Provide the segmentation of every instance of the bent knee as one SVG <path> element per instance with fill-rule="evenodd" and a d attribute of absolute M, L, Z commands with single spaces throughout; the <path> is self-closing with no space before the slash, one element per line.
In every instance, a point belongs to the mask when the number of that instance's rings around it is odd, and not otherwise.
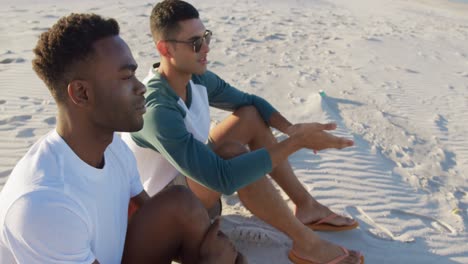
<path fill-rule="evenodd" d="M 239 108 L 232 114 L 239 117 L 240 118 L 248 121 L 257 122 L 261 120 L 263 121 L 263 120 L 260 114 L 255 106 L 244 106 Z"/>
<path fill-rule="evenodd" d="M 248 148 L 244 145 L 238 142 L 234 141 L 228 141 L 219 146 L 214 149 L 214 152 L 224 159 L 229 159 L 246 153 L 249 152 Z"/>
<path fill-rule="evenodd" d="M 157 215 L 162 213 L 171 218 L 174 223 L 181 224 L 185 223 L 187 219 L 191 219 L 195 221 L 204 221 L 208 219 L 208 215 L 204 206 L 201 201 L 197 198 L 193 192 L 187 188 L 183 186 L 178 185 L 169 187 L 162 191 L 158 194 L 160 199 L 157 199 L 157 201 L 152 200 L 153 206 L 149 210 L 158 212 Z M 154 204 L 157 203 L 158 205 Z"/>
<path fill-rule="evenodd" d="M 163 211 L 167 214 L 173 215 L 174 214 L 178 214 L 179 210 L 188 210 L 186 209 L 195 210 L 198 208 L 204 208 L 203 206 L 196 196 L 187 187 L 179 185 L 175 185 L 167 188 L 155 195 L 147 202 L 137 211 L 147 211 L 146 214 L 152 214 L 158 211 Z"/>
<path fill-rule="evenodd" d="M 167 192 L 167 196 L 170 196 L 173 201 L 178 204 L 188 204 L 188 206 L 197 206 L 199 202 L 198 199 L 189 188 L 186 187 L 181 185 L 175 185 L 165 189 L 164 191 Z"/>

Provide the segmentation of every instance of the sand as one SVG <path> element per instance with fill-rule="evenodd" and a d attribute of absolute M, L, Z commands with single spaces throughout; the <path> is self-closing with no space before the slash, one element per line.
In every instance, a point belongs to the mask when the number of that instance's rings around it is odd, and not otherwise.
<path fill-rule="evenodd" d="M 304 0 L 284 1 L 274 0 L 191 1 L 199 10 L 206 27 L 214 32 L 209 59 L 209 68 L 240 89 L 263 96 L 294 123 L 314 121 L 336 122 L 339 126 L 335 134 L 353 138 L 357 144 L 350 149 L 321 151 L 317 155 L 303 149 L 289 158 L 298 177 L 316 198 L 336 211 L 352 216 L 360 222 L 360 229 L 341 233 L 320 233 L 321 237 L 350 248 L 362 251 L 368 263 L 468 263 L 468 185 L 467 181 L 468 155 L 468 5 L 440 0 L 423 1 L 345 0 Z M 158 57 L 149 34 L 149 14 L 154 1 L 71 1 L 45 0 L 38 4 L 33 0 L 1 1 L 0 20 L 0 184 L 3 185 L 15 164 L 34 142 L 55 126 L 56 105 L 44 85 L 31 70 L 32 50 L 39 34 L 52 25 L 59 17 L 74 12 L 92 12 L 117 19 L 121 26 L 122 36 L 130 46 L 139 65 L 137 75 L 141 80 Z M 287 237 L 251 215 L 235 195 L 224 197 L 223 229 L 252 263 L 289 263 L 286 254 L 292 243 Z M 213 122 L 221 120 L 228 114 L 213 109 Z M 275 133 L 280 140 L 285 136 Z"/>

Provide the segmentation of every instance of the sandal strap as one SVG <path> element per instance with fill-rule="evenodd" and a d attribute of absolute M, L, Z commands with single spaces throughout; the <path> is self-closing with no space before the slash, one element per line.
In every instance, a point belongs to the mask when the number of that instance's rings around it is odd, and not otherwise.
<path fill-rule="evenodd" d="M 339 216 L 339 215 L 335 213 L 331 213 L 331 214 L 324 218 L 323 218 L 320 220 L 314 223 L 313 225 L 318 225 L 329 221 L 330 220 L 331 220 Z"/>
<path fill-rule="evenodd" d="M 345 254 L 338 257 L 327 263 L 328 264 L 337 264 L 349 256 L 349 251 L 345 248 L 340 246 L 341 249 L 343 250 Z"/>

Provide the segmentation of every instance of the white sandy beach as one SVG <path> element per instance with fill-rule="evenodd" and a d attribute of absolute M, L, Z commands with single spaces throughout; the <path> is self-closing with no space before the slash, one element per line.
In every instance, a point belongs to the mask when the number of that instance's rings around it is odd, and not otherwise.
<path fill-rule="evenodd" d="M 189 1 L 199 9 L 204 25 L 214 33 L 209 56 L 209 68 L 238 88 L 264 97 L 294 123 L 311 121 L 338 122 L 336 134 L 354 139 L 357 145 L 345 150 L 326 150 L 316 155 L 309 151 L 300 151 L 291 157 L 290 161 L 299 178 L 319 201 L 338 212 L 353 216 L 361 223 L 358 229 L 341 233 L 320 233 L 321 237 L 350 248 L 362 251 L 368 263 L 468 263 L 468 38 L 468 5 L 440 0 L 352 0 L 246 0 L 206 1 Z M 139 66 L 137 76 L 142 80 L 151 65 L 159 59 L 149 33 L 149 15 L 155 1 L 70 1 L 48 0 L 41 1 L 27 0 L 10 1 L 0 0 L 0 150 L 0 187 L 4 184 L 15 164 L 35 141 L 55 126 L 56 106 L 46 87 L 36 76 L 31 67 L 32 51 L 39 35 L 64 15 L 74 12 L 92 12 L 117 19 L 120 24 L 122 36 L 128 43 Z M 235 195 L 224 198 L 223 229 L 252 263 L 289 263 L 287 255 L 291 242 L 287 237 L 251 215 Z M 228 113 L 212 110 L 214 121 L 222 120 Z"/>

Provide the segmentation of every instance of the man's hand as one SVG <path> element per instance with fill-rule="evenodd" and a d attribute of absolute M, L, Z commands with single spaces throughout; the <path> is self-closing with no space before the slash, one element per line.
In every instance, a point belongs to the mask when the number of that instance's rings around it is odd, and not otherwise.
<path fill-rule="evenodd" d="M 287 134 L 291 137 L 296 137 L 301 147 L 311 149 L 315 151 L 331 148 L 341 149 L 347 147 L 354 146 L 354 141 L 344 138 L 335 136 L 325 131 L 328 130 L 332 130 L 336 129 L 336 123 L 319 124 L 321 123 L 303 123 L 301 124 L 297 124 L 290 126 L 287 130 Z"/>
<path fill-rule="evenodd" d="M 200 263 L 205 264 L 225 263 L 229 264 L 240 263 L 246 263 L 242 256 L 240 258 L 242 259 L 236 260 L 238 253 L 234 246 L 226 235 L 219 230 L 220 226 L 220 220 L 221 219 L 217 218 L 210 227 L 206 234 L 201 246 L 200 253 Z"/>

